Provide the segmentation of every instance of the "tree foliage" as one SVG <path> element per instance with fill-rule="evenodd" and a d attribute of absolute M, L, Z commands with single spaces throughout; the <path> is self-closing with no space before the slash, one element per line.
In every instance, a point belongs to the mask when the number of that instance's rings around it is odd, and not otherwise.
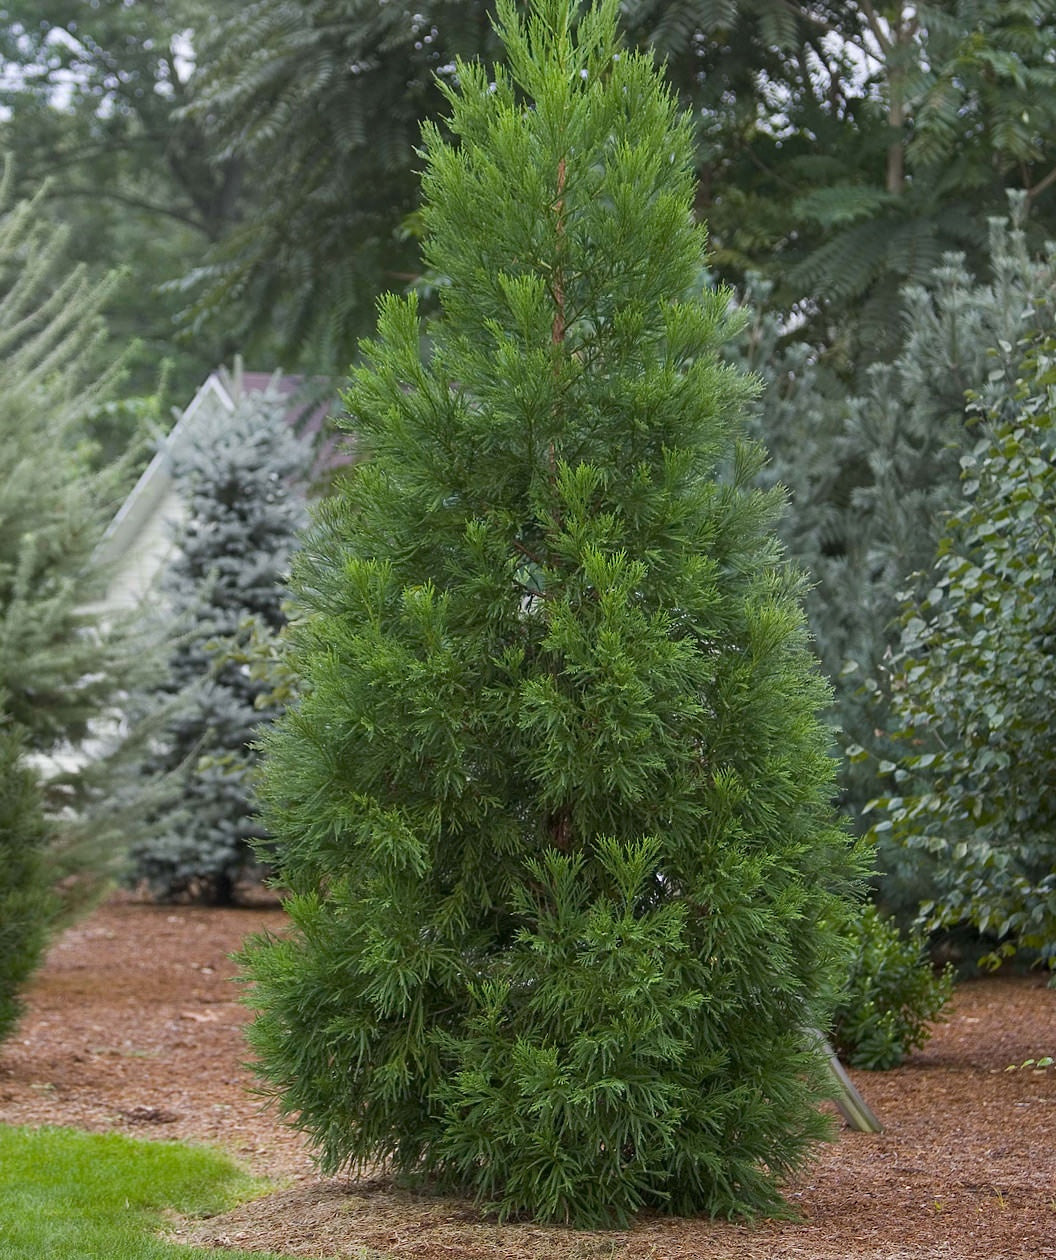
<path fill-rule="evenodd" d="M 491 0 L 423 0 L 415 5 L 367 0 L 272 0 L 205 6 L 198 0 L 145 3 L 14 0 L 0 42 L 9 69 L 1 98 L 12 114 L 3 135 L 33 186 L 45 166 L 53 179 L 53 212 L 76 227 L 81 256 L 108 265 L 125 260 L 152 282 L 128 287 L 111 306 L 111 324 L 150 343 L 135 364 L 142 373 L 163 353 L 176 359 L 175 387 L 238 350 L 340 374 L 371 325 L 376 294 L 418 277 L 416 155 L 419 122 L 443 112 L 432 72 L 451 78 L 455 59 L 499 55 L 488 18 Z M 698 214 L 709 222 L 715 271 L 738 286 L 750 270 L 766 274 L 781 309 L 793 308 L 812 341 L 838 344 L 856 361 L 886 359 L 897 350 L 899 289 L 924 282 L 952 248 L 964 253 L 972 270 L 982 266 L 988 217 L 1002 213 L 1009 188 L 1023 192 L 1037 236 L 1056 235 L 1056 149 L 1054 145 L 1056 0 L 957 0 L 791 4 L 783 0 L 623 0 L 620 18 L 630 44 L 654 51 L 697 126 Z M 192 308 L 177 345 L 172 316 L 189 301 Z"/>
<path fill-rule="evenodd" d="M 39 215 L 40 197 L 9 207 L 0 219 L 0 385 L 5 401 L 0 417 L 0 686 L 6 695 L 5 711 L 19 724 L 32 751 L 48 752 L 85 738 L 91 721 L 114 693 L 125 649 L 118 636 L 99 634 L 89 607 L 102 592 L 102 576 L 92 557 L 116 503 L 119 479 L 111 467 L 95 473 L 80 439 L 84 418 L 104 395 L 113 378 L 96 379 L 93 374 L 104 329 L 99 314 L 111 286 L 91 283 L 83 267 L 68 268 L 64 254 L 66 238 Z"/>
<path fill-rule="evenodd" d="M 4 403 L 0 413 L 0 1036 L 9 1030 L 18 1010 L 17 992 L 42 950 L 56 905 L 48 890 L 74 861 L 84 860 L 94 839 L 93 860 L 113 837 L 105 820 L 91 809 L 111 761 L 104 757 L 91 773 L 73 755 L 126 683 L 135 678 L 128 641 L 119 627 L 102 627 L 89 609 L 104 581 L 94 558 L 121 479 L 112 467 L 98 472 L 80 439 L 85 416 L 105 394 L 109 381 L 92 374 L 104 332 L 99 313 L 110 288 L 90 283 L 83 268 L 70 268 L 64 254 L 65 238 L 40 215 L 40 197 L 11 205 L 9 171 L 0 192 L 0 383 Z"/>
<path fill-rule="evenodd" d="M 875 803 L 881 814 L 876 826 L 932 870 L 938 893 L 921 911 L 927 928 L 968 924 L 997 941 L 1004 953 L 1019 946 L 1038 951 L 1050 965 L 1056 957 L 1056 816 L 1050 791 L 1056 754 L 1052 705 L 1056 682 L 1056 345 L 1048 336 L 1032 345 L 1018 387 L 991 398 L 982 438 L 963 459 L 962 504 L 947 519 L 927 595 L 906 605 L 900 647 L 891 664 L 893 729 L 909 750 L 883 767 L 895 778 L 894 792 Z"/>
<path fill-rule="evenodd" d="M 1016 4 L 959 0 L 932 5 L 816 3 L 806 8 L 778 0 L 624 0 L 620 17 L 630 43 L 655 51 L 697 124 L 698 213 L 710 223 L 714 269 L 737 284 L 752 270 L 767 274 L 781 307 L 795 306 L 815 339 L 840 342 L 856 358 L 879 359 L 897 349 L 899 290 L 906 282 L 922 283 L 952 248 L 965 253 L 974 269 L 985 247 L 987 217 L 1003 212 L 1007 188 L 1023 190 L 1039 224 L 1052 225 L 1054 71 L 1048 56 L 1056 31 L 1054 0 Z M 228 237 L 204 269 L 200 316 L 242 310 L 251 329 L 274 326 L 286 349 L 344 368 L 370 319 L 375 292 L 417 276 L 415 150 L 419 120 L 438 118 L 442 105 L 431 72 L 452 76 L 455 55 L 491 57 L 495 52 L 485 0 L 377 5 L 360 0 L 259 0 L 221 23 L 206 51 L 192 112 L 220 154 L 244 156 L 262 181 L 264 213 Z"/>
<path fill-rule="evenodd" d="M 806 1027 L 824 1026 L 858 859 L 830 810 L 833 765 L 817 710 L 827 697 L 803 635 L 800 577 L 786 565 L 772 531 L 782 496 L 752 487 L 762 454 L 740 438 L 752 382 L 716 359 L 730 326 L 727 293 L 696 294 L 705 236 L 692 222 L 692 131 L 646 59 L 619 47 L 613 0 L 578 16 L 565 0 L 538 0 L 523 24 L 512 2 L 498 7 L 509 70 L 458 62 L 457 87 L 445 86 L 453 144 L 433 125 L 423 131 L 426 261 L 447 283 L 424 349 L 417 298 L 386 297 L 348 397 L 348 426 L 364 434 L 373 454 L 322 507 L 295 570 L 293 656 L 306 691 L 267 739 L 263 789 L 294 930 L 253 943 L 245 958 L 259 1012 L 252 1038 L 268 1088 L 318 1147 L 324 1168 L 383 1160 L 514 1211 L 586 1225 L 623 1220 L 643 1206 L 671 1212 L 753 1212 L 779 1207 L 779 1184 L 827 1127 L 816 1106 L 823 1063 Z"/>
<path fill-rule="evenodd" d="M 38 784 L 25 762 L 22 742 L 4 714 L 4 696 L 0 693 L 0 1041 L 9 1035 L 21 1011 L 19 992 L 41 957 L 55 908 L 45 859 L 46 831 Z"/>
<path fill-rule="evenodd" d="M 253 169 L 258 190 L 258 212 L 226 236 L 200 277 L 208 284 L 197 317 L 240 318 L 239 330 L 245 339 L 277 326 L 289 362 L 305 352 L 313 364 L 342 372 L 353 356 L 356 337 L 372 327 L 377 294 L 413 280 L 419 269 L 419 243 L 401 227 L 417 205 L 416 157 L 420 120 L 438 115 L 443 100 L 434 73 L 452 73 L 455 56 L 479 54 L 494 46 L 485 2 L 433 0 L 412 10 L 403 4 L 380 5 L 371 0 L 257 0 L 221 24 L 204 50 L 201 81 L 190 112 L 224 160 L 242 160 Z"/>
<path fill-rule="evenodd" d="M 1050 52 L 1056 27 L 1056 6 L 1052 2 L 1013 4 L 959 0 L 938 4 L 878 3 L 811 4 L 808 9 L 770 0 L 724 4 L 690 0 L 685 5 L 636 4 L 630 12 L 655 10 L 659 23 L 677 27 L 664 44 L 683 51 L 691 39 L 698 72 L 690 97 L 702 111 L 712 204 L 704 205 L 725 274 L 738 280 L 751 268 L 773 281 L 781 308 L 795 307 L 816 340 L 841 343 L 857 362 L 882 360 L 897 350 L 899 291 L 908 283 L 923 284 L 951 249 L 965 253 L 973 270 L 981 266 L 988 218 L 1003 213 L 1008 190 L 1022 192 L 1040 229 L 1052 234 L 1056 157 L 1049 122 L 1056 98 Z M 734 66 L 747 65 L 748 75 L 727 80 L 725 68 L 732 52 Z"/>
<path fill-rule="evenodd" d="M 903 934 L 892 920 L 883 918 L 875 906 L 865 905 L 852 930 L 854 951 L 846 983 L 836 1010 L 832 1040 L 838 1054 L 854 1067 L 881 1070 L 897 1067 L 912 1050 L 924 1047 L 931 1035 L 931 1023 L 942 1018 L 942 1012 L 953 993 L 953 966 L 949 964 L 937 974 L 928 955 L 928 940 L 920 930 Z"/>
<path fill-rule="evenodd" d="M 235 349 L 221 323 L 189 340 L 178 338 L 177 316 L 185 303 L 179 284 L 187 272 L 198 266 L 208 245 L 231 231 L 248 204 L 241 158 L 220 159 L 211 148 L 202 124 L 182 112 L 195 94 L 198 54 L 210 27 L 226 15 L 235 16 L 241 6 L 186 0 L 157 0 L 133 5 L 123 0 L 9 0 L 0 27 L 0 52 L 6 67 L 0 93 L 6 116 L 0 124 L 0 147 L 13 154 L 21 191 L 48 186 L 37 212 L 70 229 L 69 256 L 101 275 L 122 268 L 135 273 L 111 293 L 106 306 L 107 322 L 117 343 L 139 342 L 125 362 L 136 392 L 149 392 L 157 387 L 159 361 L 169 360 L 168 384 L 177 397 L 197 386 L 203 374 Z"/>
<path fill-rule="evenodd" d="M 254 863 L 250 841 L 262 838 L 251 784 L 256 728 L 275 714 L 265 703 L 271 686 L 242 659 L 251 639 L 262 632 L 274 634 L 284 623 L 282 584 L 304 505 L 296 483 L 305 479 L 306 450 L 286 423 L 290 402 L 277 391 L 245 392 L 235 377 L 236 408 L 233 414 L 200 415 L 175 455 L 175 478 L 186 516 L 176 532 L 177 551 L 163 578 L 161 594 L 176 628 L 169 669 L 148 706 L 162 712 L 162 727 L 144 764 L 144 775 L 170 777 L 169 807 L 148 813 L 148 837 L 133 848 L 130 879 L 143 881 L 162 900 L 187 898 L 227 905 L 235 899 L 237 881 Z"/>
<path fill-rule="evenodd" d="M 852 756 L 843 781 L 848 800 L 857 810 L 882 790 L 874 762 L 861 754 L 887 720 L 875 684 L 884 656 L 897 643 L 900 597 L 913 573 L 930 565 L 941 529 L 942 514 L 957 504 L 961 455 L 972 445 L 965 392 L 1010 387 L 1018 375 L 1022 339 L 1047 327 L 1056 283 L 1052 251 L 1033 255 L 1017 205 L 1012 218 L 993 220 L 985 276 L 973 276 L 961 256 L 949 255 L 924 286 L 908 286 L 903 293 L 903 349 L 889 362 L 864 372 L 861 391 L 849 392 L 831 359 L 796 339 L 783 339 L 777 318 L 758 307 L 736 357 L 767 380 L 755 424 L 772 457 L 763 481 L 787 486 L 791 505 L 780 526 L 791 555 L 815 578 L 807 603 L 811 630 L 826 673 L 837 681 L 836 717 Z M 883 848 L 880 867 L 889 872 L 902 865 L 902 857 Z"/>

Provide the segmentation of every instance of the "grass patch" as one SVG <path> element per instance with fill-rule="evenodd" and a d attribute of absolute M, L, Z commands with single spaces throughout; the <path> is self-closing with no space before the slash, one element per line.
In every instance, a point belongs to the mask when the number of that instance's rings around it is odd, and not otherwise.
<path fill-rule="evenodd" d="M 115 1134 L 100 1135 L 59 1128 L 32 1129 L 0 1126 L 0 1256 L 5 1260 L 219 1260 L 270 1260 L 260 1253 L 206 1250 L 165 1242 L 155 1236 L 163 1224 L 165 1209 L 192 1216 L 210 1215 L 254 1196 L 264 1189 L 218 1152 L 171 1142 L 139 1141 Z"/>

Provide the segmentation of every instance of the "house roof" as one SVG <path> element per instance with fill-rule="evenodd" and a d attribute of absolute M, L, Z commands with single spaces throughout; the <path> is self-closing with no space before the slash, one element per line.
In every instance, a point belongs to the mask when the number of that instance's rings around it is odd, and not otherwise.
<path fill-rule="evenodd" d="M 306 443 L 306 480 L 355 457 L 354 449 L 335 454 L 333 437 L 319 438 L 331 409 L 333 394 L 322 402 L 321 383 L 298 376 L 243 371 L 238 363 L 232 372 L 222 367 L 211 373 L 182 412 L 106 530 L 97 554 L 102 570 L 110 574 L 102 608 L 134 607 L 147 592 L 173 548 L 171 524 L 183 511 L 174 483 L 174 465 L 185 443 L 193 442 L 195 430 L 204 417 L 234 413 L 238 398 L 245 394 L 276 393 L 290 402 L 284 418 Z"/>

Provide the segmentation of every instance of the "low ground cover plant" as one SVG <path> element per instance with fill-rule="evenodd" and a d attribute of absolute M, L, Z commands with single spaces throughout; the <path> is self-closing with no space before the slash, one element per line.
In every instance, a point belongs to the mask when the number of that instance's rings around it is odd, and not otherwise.
<path fill-rule="evenodd" d="M 0 1256 L 7 1260 L 207 1260 L 217 1253 L 167 1242 L 159 1237 L 165 1210 L 191 1216 L 213 1214 L 256 1195 L 263 1189 L 217 1152 L 170 1142 L 139 1141 L 115 1134 L 91 1134 L 60 1128 L 32 1129 L 0 1126 Z M 251 1260 L 248 1252 L 224 1250 L 227 1260 Z M 269 1260 L 268 1256 L 253 1252 L 253 1260 Z"/>

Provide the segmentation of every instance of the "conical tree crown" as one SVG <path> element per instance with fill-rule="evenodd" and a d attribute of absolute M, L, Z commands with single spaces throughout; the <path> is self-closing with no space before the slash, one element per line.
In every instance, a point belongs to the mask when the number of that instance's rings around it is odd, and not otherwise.
<path fill-rule="evenodd" d="M 288 401 L 271 385 L 265 392 L 243 392 L 238 374 L 233 380 L 234 411 L 197 415 L 193 435 L 175 454 L 175 487 L 188 515 L 172 534 L 177 552 L 161 583 L 176 636 L 164 680 L 137 700 L 159 729 L 141 766 L 141 839 L 131 848 L 130 882 L 145 882 L 155 897 L 229 904 L 236 899 L 236 883 L 253 868 L 251 840 L 262 840 L 251 784 L 256 728 L 275 714 L 266 707 L 270 681 L 259 678 L 244 657 L 254 631 L 271 633 L 283 625 L 284 580 L 297 531 L 303 525 L 304 501 L 299 484 L 310 454 L 287 424 Z M 164 799 L 151 807 L 160 790 Z"/>
<path fill-rule="evenodd" d="M 679 1212 L 754 1210 L 775 1205 L 778 1181 L 820 1132 L 807 1027 L 821 1022 L 837 953 L 835 930 L 856 866 L 828 809 L 833 769 L 815 712 L 826 696 L 802 637 L 798 578 L 783 565 L 771 531 L 780 499 L 751 488 L 760 452 L 738 440 L 741 407 L 754 385 L 715 357 L 729 330 L 726 295 L 697 293 L 706 241 L 692 219 L 691 132 L 648 60 L 619 48 L 614 0 L 580 13 L 565 0 L 538 0 L 522 22 L 511 2 L 497 6 L 509 72 L 461 64 L 450 96 L 452 141 L 425 129 L 427 258 L 443 280 L 441 318 L 425 331 L 413 298 L 387 297 L 347 399 L 350 425 L 367 438 L 373 456 L 320 512 L 295 576 L 302 613 L 294 647 L 306 694 L 270 739 L 265 788 L 297 931 L 249 950 L 260 1015 L 252 1035 L 274 1093 L 318 1143 L 325 1167 L 386 1159 L 514 1210 L 583 1223 L 624 1219 L 643 1204 Z"/>

